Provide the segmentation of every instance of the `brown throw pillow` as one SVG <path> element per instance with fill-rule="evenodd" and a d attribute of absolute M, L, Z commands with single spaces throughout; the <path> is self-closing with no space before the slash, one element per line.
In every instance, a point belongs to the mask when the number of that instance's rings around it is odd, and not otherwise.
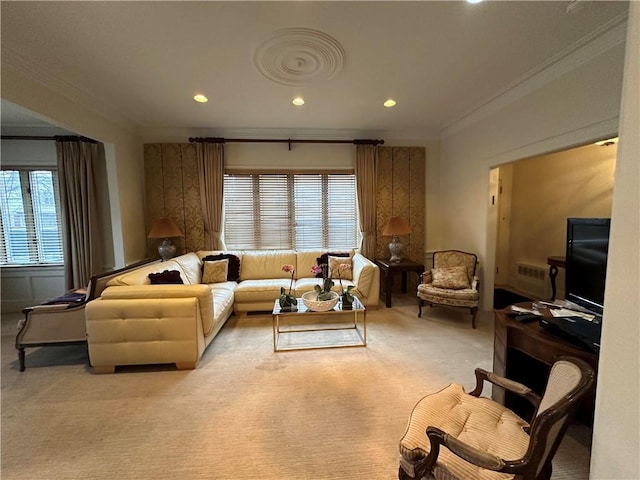
<path fill-rule="evenodd" d="M 468 288 L 470 287 L 468 275 L 466 267 L 462 266 L 454 266 L 452 267 L 447 267 L 432 269 L 432 285 L 439 288 L 458 290 Z"/>
<path fill-rule="evenodd" d="M 227 259 L 229 260 L 228 266 L 227 279 L 229 281 L 233 281 L 240 282 L 240 259 L 236 255 L 230 254 L 218 254 L 216 255 L 211 255 L 205 256 L 202 260 L 203 262 L 207 261 L 211 261 Z M 204 262 L 202 268 L 204 273 Z"/>
<path fill-rule="evenodd" d="M 175 270 L 166 270 L 160 273 L 149 273 L 148 277 L 152 285 L 157 284 L 184 284 L 179 271 Z"/>
<path fill-rule="evenodd" d="M 219 283 L 227 281 L 229 259 L 225 259 L 224 260 L 206 261 L 204 262 L 203 266 L 202 283 L 207 284 L 215 283 Z"/>

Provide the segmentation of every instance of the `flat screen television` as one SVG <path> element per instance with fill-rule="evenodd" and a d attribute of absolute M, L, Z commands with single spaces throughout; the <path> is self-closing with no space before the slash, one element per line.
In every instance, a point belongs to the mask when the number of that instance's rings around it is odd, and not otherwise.
<path fill-rule="evenodd" d="M 598 315 L 602 315 L 603 310 L 610 226 L 610 218 L 567 218 L 565 290 L 565 299 L 570 301 Z"/>

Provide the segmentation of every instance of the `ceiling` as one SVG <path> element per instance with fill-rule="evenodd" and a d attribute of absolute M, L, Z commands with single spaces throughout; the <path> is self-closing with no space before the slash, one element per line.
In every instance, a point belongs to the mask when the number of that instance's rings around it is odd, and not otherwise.
<path fill-rule="evenodd" d="M 150 2 L 21 2 L 1 2 L 2 62 L 105 117 L 142 132 L 163 129 L 186 129 L 215 132 L 276 130 L 295 132 L 329 131 L 418 138 L 436 136 L 500 94 L 535 74 L 555 59 L 625 18 L 627 2 L 493 1 L 471 4 L 461 1 L 435 2 L 343 2 Z M 2 126 L 42 122 L 2 101 Z M 200 105 L 191 98 L 199 92 L 210 100 Z M 306 103 L 300 107 L 292 106 L 292 98 L 302 96 Z M 388 97 L 398 101 L 394 108 L 382 107 Z"/>

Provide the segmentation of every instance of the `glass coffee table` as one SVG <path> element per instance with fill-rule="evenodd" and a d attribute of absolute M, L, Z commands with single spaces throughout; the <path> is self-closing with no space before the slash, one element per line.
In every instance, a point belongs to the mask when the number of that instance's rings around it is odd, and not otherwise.
<path fill-rule="evenodd" d="M 366 347 L 367 343 L 366 336 L 366 310 L 363 304 L 355 297 L 351 308 L 343 309 L 341 300 L 332 310 L 321 312 L 308 311 L 301 298 L 297 298 L 297 304 L 294 311 L 281 310 L 278 300 L 275 300 L 272 313 L 273 323 L 273 340 L 274 352 L 285 351 L 330 348 L 357 347 Z M 341 331 L 345 334 L 336 334 L 335 338 L 321 333 L 317 340 L 310 343 L 310 338 L 316 334 L 304 335 L 304 343 L 295 343 L 294 336 L 301 338 L 300 334 L 307 332 L 330 332 L 332 331 Z M 286 346 L 281 345 L 281 336 L 293 341 Z M 345 316 L 350 318 L 348 322 L 343 321 Z"/>

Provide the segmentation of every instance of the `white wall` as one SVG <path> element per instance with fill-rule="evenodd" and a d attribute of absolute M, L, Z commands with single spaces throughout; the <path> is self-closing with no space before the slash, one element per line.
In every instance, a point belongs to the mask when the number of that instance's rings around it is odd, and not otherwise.
<path fill-rule="evenodd" d="M 487 234 L 495 236 L 495 230 L 487 232 L 488 211 L 490 202 L 489 187 L 489 169 L 504 163 L 588 143 L 593 140 L 616 134 L 623 70 L 624 45 L 617 45 L 601 55 L 567 73 L 468 127 L 443 138 L 440 167 L 441 171 L 439 188 L 442 241 L 447 247 L 477 252 L 483 265 L 481 283 L 483 290 L 482 304 L 486 309 L 491 307 L 495 264 L 495 252 L 487 247 Z M 600 92 L 602 96 L 594 101 L 593 92 Z"/>
<path fill-rule="evenodd" d="M 602 345 L 597 382 L 596 410 L 591 462 L 591 479 L 640 479 L 640 461 L 638 455 L 640 451 L 640 294 L 640 225 L 640 166 L 640 2 L 631 2 L 620 123 L 620 139 L 614 187 L 612 220 L 603 324 Z"/>
<path fill-rule="evenodd" d="M 508 215 L 503 215 L 500 227 L 510 232 L 506 244 L 499 244 L 497 251 L 500 257 L 500 250 L 507 250 L 502 265 L 498 261 L 499 270 L 508 275 L 506 283 L 535 298 L 548 298 L 551 293 L 550 282 L 525 282 L 517 277 L 517 263 L 521 262 L 547 269 L 546 261 L 548 256 L 564 256 L 566 245 L 566 218 L 571 217 L 610 217 L 617 147 L 613 145 L 604 146 L 590 145 L 522 160 L 500 168 L 501 179 L 504 169 L 506 174 L 503 179 L 504 190 L 500 201 L 507 203 Z M 560 269 L 557 279 L 558 298 L 564 298 L 564 269 Z"/>
<path fill-rule="evenodd" d="M 113 267 L 120 267 L 144 258 L 146 253 L 146 234 L 144 230 L 143 159 L 142 144 L 133 132 L 132 127 L 114 123 L 50 90 L 37 81 L 31 79 L 17 71 L 9 65 L 2 64 L 2 98 L 28 109 L 53 125 L 102 142 L 105 147 L 110 207 L 111 227 L 113 238 Z"/>
<path fill-rule="evenodd" d="M 621 132 L 620 152 L 614 189 L 614 203 L 612 221 L 616 226 L 610 243 L 611 261 L 608 272 L 603 342 L 600 358 L 599 381 L 591 477 L 605 479 L 640 479 L 638 467 L 638 416 L 639 406 L 638 383 L 638 217 L 639 213 L 638 196 L 638 37 L 638 3 L 631 2 L 633 15 L 629 35 L 633 61 L 624 69 L 624 46 L 619 44 L 568 72 L 506 106 L 487 115 L 480 121 L 459 130 L 452 129 L 443 140 L 441 166 L 441 221 L 443 228 L 443 241 L 453 247 L 478 252 L 485 265 L 482 282 L 484 307 L 490 305 L 493 284 L 494 254 L 488 247 L 487 235 L 496 235 L 487 231 L 489 179 L 490 168 L 503 163 L 585 144 L 595 139 L 615 135 L 618 125 L 623 74 L 627 75 L 627 90 L 625 94 L 626 116 L 632 119 L 627 127 L 628 147 L 623 146 L 625 131 Z"/>

